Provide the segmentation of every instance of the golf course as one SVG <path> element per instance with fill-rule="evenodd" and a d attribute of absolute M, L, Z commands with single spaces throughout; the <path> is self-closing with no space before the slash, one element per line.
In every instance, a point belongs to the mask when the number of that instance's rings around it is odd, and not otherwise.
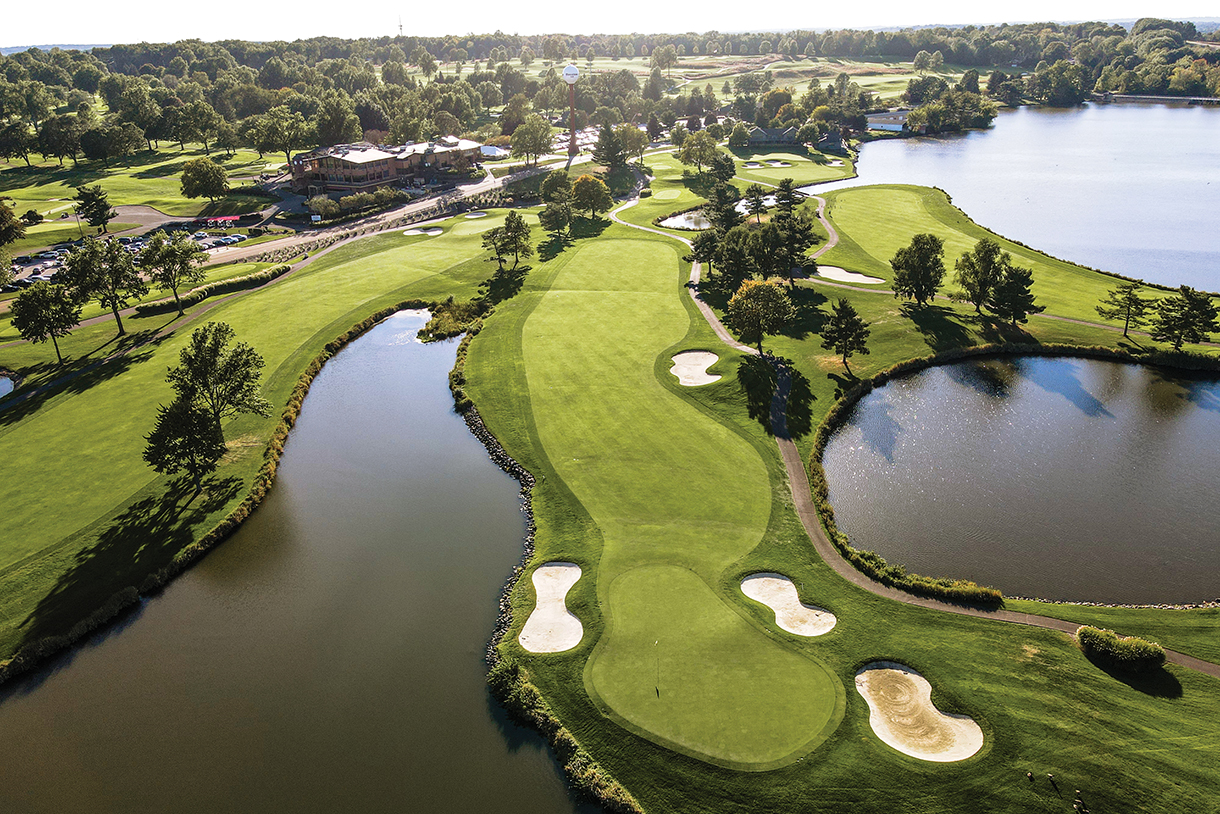
<path fill-rule="evenodd" d="M 655 227 L 655 219 L 701 204 L 700 183 L 665 153 L 647 156 L 650 194 L 606 217 L 589 217 L 544 255 L 499 270 L 482 245 L 486 231 L 504 224 L 509 209 L 343 240 L 261 287 L 205 299 L 185 313 L 124 317 L 125 337 L 104 317 L 59 340 L 67 362 L 59 367 L 50 345 L 21 343 L 0 323 L 0 368 L 20 374 L 22 386 L 0 402 L 0 501 L 10 530 L 0 551 L 0 664 L 15 671 L 52 643 L 80 638 L 78 623 L 119 595 L 133 597 L 234 511 L 246 512 L 251 491 L 270 480 L 311 378 L 340 345 L 400 306 L 431 307 L 436 315 L 474 313 L 452 377 L 507 455 L 531 474 L 532 549 L 505 599 L 507 629 L 494 640 L 493 662 L 517 671 L 508 709 L 527 705 L 577 745 L 559 755 L 574 780 L 600 772 L 626 789 L 616 808 L 654 812 L 891 812 L 1063 812 L 1078 789 L 1095 811 L 1218 811 L 1220 750 L 1214 734 L 1220 678 L 1172 663 L 1149 673 L 1127 674 L 1093 662 L 1061 631 L 896 601 L 836 572 L 801 523 L 775 429 L 789 433 L 805 468 L 816 468 L 814 435 L 836 402 L 857 383 L 909 360 L 986 344 L 1100 346 L 1131 351 L 1157 343 L 1100 320 L 1093 306 L 1119 281 L 993 235 L 956 208 L 940 190 L 898 185 L 846 189 L 827 194 L 818 262 L 885 281 L 870 287 L 809 276 L 790 289 L 795 315 L 788 328 L 761 341 L 767 357 L 724 343 L 694 301 L 684 233 Z M 223 320 L 266 360 L 260 392 L 274 407 L 270 416 L 244 415 L 224 423 L 227 453 L 196 496 L 175 478 L 154 473 L 140 457 L 159 406 L 174 397 L 165 376 L 197 327 Z M 1034 274 L 1033 294 L 1046 311 L 1019 326 L 997 321 L 946 295 L 916 309 L 893 296 L 890 257 L 924 231 L 944 238 L 946 267 L 986 236 Z M 1005 599 L 1004 609 L 1113 628 L 1208 662 L 1220 662 L 1220 610 L 1090 607 Z M 824 155 L 743 155 L 736 184 L 831 180 L 853 174 L 851 160 L 832 166 Z M 819 336 L 836 299 L 847 298 L 871 329 L 868 354 L 852 357 L 850 373 Z M 536 243 L 544 239 L 535 209 L 520 209 Z M 526 631 L 534 612 L 564 635 Z M 680 381 L 677 362 L 697 359 L 697 377 Z M 780 386 L 771 358 L 782 360 L 789 385 Z M 214 279 L 263 267 L 216 268 Z M 704 302 L 723 318 L 726 303 L 709 294 Z M 878 724 L 888 708 L 908 726 Z"/>

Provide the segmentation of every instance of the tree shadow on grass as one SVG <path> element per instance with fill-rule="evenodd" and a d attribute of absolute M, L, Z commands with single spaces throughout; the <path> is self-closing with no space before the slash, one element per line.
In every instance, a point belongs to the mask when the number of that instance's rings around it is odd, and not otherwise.
<path fill-rule="evenodd" d="M 1038 340 L 1025 330 L 1022 326 L 996 319 L 988 315 L 980 315 L 977 319 L 980 334 L 988 343 L 1007 344 L 1038 344 Z"/>
<path fill-rule="evenodd" d="M 771 410 L 778 379 L 775 367 L 768 359 L 753 355 L 742 357 L 738 364 L 737 378 L 746 396 L 748 414 L 751 419 L 758 421 L 770 434 L 771 430 Z"/>
<path fill-rule="evenodd" d="M 198 491 L 188 478 L 181 477 L 169 482 L 162 491 L 144 497 L 131 504 L 81 548 L 53 588 L 19 626 L 23 645 L 49 637 L 66 635 L 71 628 L 117 593 L 129 587 L 140 588 L 147 576 L 165 568 L 180 551 L 194 541 L 196 528 L 237 496 L 245 483 L 241 478 L 231 477 L 206 477 Z"/>
<path fill-rule="evenodd" d="M 575 242 L 567 233 L 550 233 L 549 237 L 544 241 L 540 242 L 538 246 L 538 253 L 539 259 L 543 262 L 547 262 L 553 259 L 565 250 L 569 246 Z"/>
<path fill-rule="evenodd" d="M 791 379 L 791 387 L 788 398 L 787 407 L 787 427 L 789 436 L 798 439 L 808 434 L 813 428 L 813 417 L 812 404 L 817 398 L 812 392 L 809 379 L 784 359 L 788 367 Z"/>
<path fill-rule="evenodd" d="M 1139 692 L 1158 698 L 1180 698 L 1183 694 L 1183 689 L 1179 680 L 1162 666 L 1153 671 L 1139 672 L 1122 670 L 1102 659 L 1089 654 L 1085 654 L 1090 663 L 1115 680 L 1124 684 Z"/>
<path fill-rule="evenodd" d="M 902 314 L 913 322 L 916 331 L 922 335 L 925 341 L 934 351 L 939 352 L 955 348 L 976 345 L 975 340 L 969 327 L 961 322 L 958 314 L 950 307 L 932 304 L 922 306 L 912 303 L 904 303 L 901 307 Z"/>
<path fill-rule="evenodd" d="M 785 336 L 797 339 L 803 339 L 809 334 L 820 334 L 826 322 L 828 314 L 820 308 L 829 300 L 825 295 L 815 289 L 800 287 L 786 291 L 795 309 L 795 318 L 783 332 Z"/>
<path fill-rule="evenodd" d="M 521 291 L 525 277 L 533 267 L 527 265 L 514 268 L 508 267 L 499 269 L 479 286 L 482 299 L 492 306 L 513 297 Z"/>
<path fill-rule="evenodd" d="M 612 222 L 607 219 L 598 217 L 590 218 L 582 215 L 573 218 L 569 229 L 569 233 L 571 241 L 599 237 Z"/>

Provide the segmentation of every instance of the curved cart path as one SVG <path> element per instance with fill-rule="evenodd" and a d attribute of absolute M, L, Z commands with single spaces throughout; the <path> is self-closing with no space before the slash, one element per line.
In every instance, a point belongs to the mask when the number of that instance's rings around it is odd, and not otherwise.
<path fill-rule="evenodd" d="M 778 366 L 778 380 L 771 411 L 772 428 L 788 478 L 795 509 L 805 531 L 821 558 L 842 578 L 875 595 L 907 604 L 950 613 L 1042 628 L 1073 634 L 1080 624 L 1050 617 L 1007 610 L 957 604 L 911 594 L 877 582 L 861 572 L 844 559 L 826 536 L 813 502 L 805 464 L 787 429 L 786 407 L 791 385 L 791 373 L 787 366 L 773 361 Z M 696 286 L 700 272 L 699 263 L 693 263 L 689 291 L 703 316 L 720 339 L 735 350 L 756 355 L 760 352 L 735 340 L 708 305 L 698 298 Z M 1167 649 L 1166 658 L 1168 662 L 1220 679 L 1220 665 Z M 670 237 L 690 246 L 690 241 L 662 231 L 629 223 L 617 217 L 618 213 L 638 202 L 637 198 L 615 209 L 610 216 L 615 222 L 640 230 Z M 824 217 L 824 200 L 811 195 L 819 201 L 818 216 L 832 237 L 821 251 L 826 251 L 838 242 L 838 234 Z M 855 288 L 847 285 L 831 283 L 838 287 Z"/>

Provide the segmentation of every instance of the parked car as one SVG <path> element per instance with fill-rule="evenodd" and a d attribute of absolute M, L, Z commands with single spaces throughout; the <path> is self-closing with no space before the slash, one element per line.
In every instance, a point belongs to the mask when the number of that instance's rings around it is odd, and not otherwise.
<path fill-rule="evenodd" d="M 239 234 L 232 236 L 234 242 L 241 242 L 246 240 L 248 236 Z"/>

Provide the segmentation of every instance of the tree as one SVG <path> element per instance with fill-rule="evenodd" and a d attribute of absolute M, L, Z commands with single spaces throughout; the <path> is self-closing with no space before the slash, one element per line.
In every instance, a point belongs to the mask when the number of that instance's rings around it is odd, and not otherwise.
<path fill-rule="evenodd" d="M 816 270 L 816 261 L 806 256 L 807 251 L 818 241 L 812 221 L 805 213 L 788 211 L 781 208 L 773 217 L 769 225 L 774 226 L 778 231 L 780 236 L 777 260 L 782 274 L 788 278 L 791 288 L 795 287 L 794 272 L 810 267 Z"/>
<path fill-rule="evenodd" d="M 101 227 L 101 232 L 107 232 L 107 223 L 117 217 L 117 212 L 110 207 L 107 194 L 100 185 L 77 187 L 75 199 L 78 214 L 86 219 L 87 223 L 92 227 Z"/>
<path fill-rule="evenodd" d="M 691 252 L 683 257 L 684 261 L 693 263 L 706 264 L 709 274 L 712 270 L 712 263 L 717 260 L 721 235 L 717 230 L 709 229 L 697 233 L 691 241 Z"/>
<path fill-rule="evenodd" d="M 209 144 L 223 118 L 205 101 L 200 99 L 184 106 L 181 110 L 178 126 L 180 142 L 194 141 L 202 143 L 206 154 L 210 154 Z"/>
<path fill-rule="evenodd" d="M 647 134 L 650 140 L 655 141 L 659 139 L 662 134 L 663 129 L 661 124 L 655 113 L 650 113 L 647 125 Z"/>
<path fill-rule="evenodd" d="M 649 145 L 649 136 L 633 124 L 622 124 L 614 127 L 614 133 L 621 147 L 624 154 L 639 161 L 643 161 L 643 155 Z"/>
<path fill-rule="evenodd" d="M 613 203 L 612 196 L 606 184 L 598 178 L 586 174 L 577 178 L 573 185 L 573 207 L 578 210 L 588 210 L 590 219 L 594 217 L 597 213 L 609 210 Z"/>
<path fill-rule="evenodd" d="M 291 164 L 291 150 L 301 148 L 307 143 L 309 135 L 309 126 L 301 113 L 291 111 L 283 104 L 270 109 L 262 120 L 258 135 L 265 146 L 278 152 L 284 152 L 287 163 Z"/>
<path fill-rule="evenodd" d="M 224 419 L 244 413 L 250 413 L 265 417 L 270 415 L 271 405 L 259 392 L 259 382 L 265 361 L 248 343 L 239 342 L 230 349 L 229 344 L 235 337 L 233 329 L 225 322 L 211 322 L 193 331 L 187 345 L 180 353 L 180 364 L 168 372 L 167 379 L 176 392 L 177 398 L 204 412 L 218 427 Z"/>
<path fill-rule="evenodd" d="M 626 157 L 621 144 L 614 130 L 610 124 L 603 124 L 600 129 L 598 140 L 594 147 L 592 155 L 595 162 L 612 169 L 626 165 Z"/>
<path fill-rule="evenodd" d="M 729 184 L 717 181 L 707 194 L 708 203 L 704 207 L 704 213 L 715 229 L 725 233 L 739 224 L 742 219 L 742 215 L 737 209 L 739 194 L 737 188 Z"/>
<path fill-rule="evenodd" d="M 1181 286 L 1178 295 L 1165 298 L 1156 303 L 1150 334 L 1153 339 L 1170 343 L 1175 351 L 1181 349 L 1184 343 L 1200 343 L 1210 340 L 1210 333 L 1220 330 L 1217 324 L 1217 309 L 1210 296 L 1187 286 Z"/>
<path fill-rule="evenodd" d="M 915 71 L 921 74 L 925 73 L 929 70 L 931 63 L 931 54 L 924 50 L 920 50 L 915 56 L 913 62 L 913 67 Z"/>
<path fill-rule="evenodd" d="M 665 72 L 669 75 L 673 66 L 678 62 L 678 56 L 675 46 L 671 44 L 666 44 L 653 50 L 651 56 L 651 64 L 656 68 Z"/>
<path fill-rule="evenodd" d="M 80 306 L 64 286 L 45 282 L 38 282 L 24 290 L 12 301 L 11 309 L 13 326 L 25 340 L 36 344 L 51 339 L 55 348 L 58 362 L 62 364 L 63 360 L 57 342 L 58 337 L 67 336 L 80 322 Z"/>
<path fill-rule="evenodd" d="M 736 173 L 736 164 L 732 157 L 722 152 L 717 151 L 712 157 L 709 167 L 709 174 L 720 181 L 726 183 L 732 180 Z"/>
<path fill-rule="evenodd" d="M 555 169 L 548 173 L 541 184 L 541 195 L 544 202 L 548 204 L 560 200 L 569 200 L 572 193 L 572 182 L 566 169 Z"/>
<path fill-rule="evenodd" d="M 161 404 L 153 431 L 145 437 L 147 443 L 142 458 L 159 473 L 172 475 L 184 470 L 197 488 L 205 476 L 213 472 L 227 449 L 220 425 L 207 412 L 187 400 L 175 399 L 168 408 Z"/>
<path fill-rule="evenodd" d="M 145 248 L 140 253 L 140 264 L 142 269 L 160 289 L 172 291 L 180 316 L 183 312 L 178 290 L 181 286 L 202 282 L 206 275 L 201 264 L 209 257 L 206 253 L 199 251 L 195 243 L 185 233 L 179 232 L 171 240 L 159 230 L 150 237 Z"/>
<path fill-rule="evenodd" d="M 314 123 L 318 141 L 321 146 L 329 146 L 358 141 L 362 134 L 359 119 L 355 111 L 355 106 L 350 96 L 342 90 L 331 90 L 322 95 Z"/>
<path fill-rule="evenodd" d="M 535 252 L 530 241 L 530 228 L 521 215 L 514 211 L 510 211 L 507 215 L 503 226 L 505 243 L 503 248 L 507 252 L 513 252 L 514 262 L 513 268 L 517 269 L 520 257 L 530 257 Z"/>
<path fill-rule="evenodd" d="M 508 238 L 504 226 L 490 228 L 483 233 L 482 242 L 482 247 L 491 252 L 492 258 L 498 263 L 498 270 L 502 271 L 504 258 L 508 251 Z"/>
<path fill-rule="evenodd" d="M 1006 252 L 1002 252 L 999 244 L 989 238 L 983 238 L 977 242 L 973 250 L 962 255 L 956 262 L 956 280 L 965 293 L 967 300 L 976 306 L 976 312 L 981 312 L 981 306 L 987 302 L 994 287 L 1000 280 L 1007 269 L 1011 267 L 1011 256 Z"/>
<path fill-rule="evenodd" d="M 783 178 L 777 186 L 775 193 L 775 206 L 781 213 L 792 213 L 805 196 L 795 188 L 795 181 L 791 178 Z"/>
<path fill-rule="evenodd" d="M 718 151 L 715 140 L 703 130 L 688 135 L 684 140 L 678 151 L 678 158 L 683 164 L 694 165 L 698 173 L 702 173 L 703 166 L 710 164 Z"/>
<path fill-rule="evenodd" d="M 57 158 L 61 167 L 65 157 L 71 157 L 75 161 L 82 129 L 78 116 L 53 116 L 45 120 L 38 132 L 38 152 L 45 156 Z"/>
<path fill-rule="evenodd" d="M 511 138 L 511 155 L 525 158 L 526 162 L 530 163 L 531 158 L 535 164 L 540 156 L 549 152 L 552 148 L 552 126 L 541 116 L 537 114 L 530 114 L 525 119 L 513 132 Z"/>
<path fill-rule="evenodd" d="M 538 216 L 541 225 L 546 231 L 557 234 L 565 231 L 569 228 L 572 218 L 572 208 L 569 194 L 558 200 L 548 202 Z"/>
<path fill-rule="evenodd" d="M 742 123 L 738 121 L 733 127 L 730 133 L 728 141 L 730 147 L 736 149 L 744 148 L 749 144 L 749 132 L 746 126 Z"/>
<path fill-rule="evenodd" d="M 1028 322 L 1028 316 L 1045 310 L 1044 306 L 1035 305 L 1031 289 L 1032 285 L 1032 273 L 1030 269 L 1010 265 L 1004 271 L 1000 279 L 994 286 L 989 296 L 987 304 L 988 308 L 1001 318 L 1009 321 L 1014 327 L 1019 323 Z"/>
<path fill-rule="evenodd" d="M 0 200 L 0 248 L 21 239 L 25 236 L 26 224 L 16 216 L 14 210 L 7 205 L 4 201 Z"/>
<path fill-rule="evenodd" d="M 766 212 L 768 208 L 765 202 L 765 191 L 761 185 L 754 183 L 747 187 L 743 196 L 747 212 L 756 216 L 756 222 L 761 224 L 761 214 Z"/>
<path fill-rule="evenodd" d="M 726 310 L 726 321 L 745 342 L 756 342 L 761 353 L 764 335 L 780 333 L 795 317 L 795 311 L 788 297 L 778 285 L 770 282 L 746 279 L 729 301 Z"/>
<path fill-rule="evenodd" d="M 184 197 L 191 198 L 206 197 L 213 202 L 229 193 L 227 175 L 223 167 L 207 157 L 202 157 L 189 160 L 183 165 L 181 180 L 181 192 Z"/>
<path fill-rule="evenodd" d="M 1138 281 L 1119 285 L 1114 289 L 1107 292 L 1100 305 L 1096 306 L 1096 312 L 1106 320 L 1124 320 L 1124 337 L 1128 337 L 1128 330 L 1132 327 L 1141 327 L 1147 323 L 1147 312 L 1154 300 L 1140 296 L 1141 285 Z"/>
<path fill-rule="evenodd" d="M 689 134 L 687 128 L 680 122 L 673 125 L 670 129 L 670 142 L 680 149 L 684 143 Z"/>
<path fill-rule="evenodd" d="M 0 128 L 0 158 L 10 160 L 19 158 L 24 160 L 27 166 L 32 166 L 29 157 L 30 153 L 36 151 L 38 142 L 36 135 L 24 121 L 14 120 Z"/>
<path fill-rule="evenodd" d="M 926 305 L 935 295 L 942 283 L 945 272 L 943 261 L 943 241 L 935 235 L 925 233 L 914 236 L 909 246 L 899 249 L 890 263 L 894 271 L 893 289 L 895 297 L 909 297 L 921 306 Z"/>
<path fill-rule="evenodd" d="M 119 311 L 127 306 L 130 299 L 142 296 L 147 292 L 147 285 L 136 270 L 131 256 L 119 242 L 113 238 L 102 241 L 87 237 L 82 246 L 68 254 L 65 265 L 68 277 L 68 288 L 78 303 L 94 297 L 103 308 L 109 308 L 115 317 L 119 336 L 125 333 Z"/>
<path fill-rule="evenodd" d="M 822 347 L 833 351 L 841 356 L 845 369 L 850 374 L 848 359 L 856 352 L 867 356 L 870 352 L 866 345 L 866 341 L 870 333 L 869 328 L 848 299 L 840 298 L 834 305 L 829 319 L 822 331 Z"/>

